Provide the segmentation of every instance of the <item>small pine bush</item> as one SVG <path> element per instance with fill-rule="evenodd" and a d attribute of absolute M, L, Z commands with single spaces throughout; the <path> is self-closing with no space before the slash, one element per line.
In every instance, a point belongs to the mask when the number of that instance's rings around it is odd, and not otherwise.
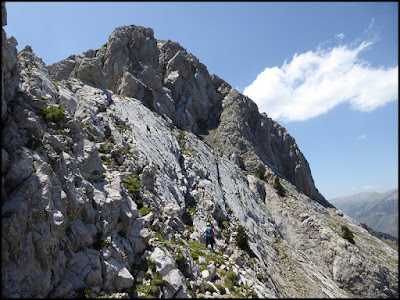
<path fill-rule="evenodd" d="M 248 237 L 242 225 L 239 225 L 237 231 L 236 244 L 237 242 L 238 247 L 244 250 L 246 250 L 249 248 L 248 241 Z"/>
<path fill-rule="evenodd" d="M 276 190 L 279 196 L 284 197 L 286 193 L 285 190 L 281 184 L 278 176 L 276 176 L 274 182 L 274 187 Z"/>
<path fill-rule="evenodd" d="M 43 110 L 46 116 L 46 118 L 54 122 L 64 121 L 65 119 L 65 113 L 62 109 L 58 108 L 51 107 Z"/>
<path fill-rule="evenodd" d="M 342 232 L 342 237 L 350 242 L 350 243 L 355 244 L 355 242 L 353 238 L 354 238 L 354 234 L 353 233 L 347 226 L 343 225 L 342 226 L 341 228 Z"/>

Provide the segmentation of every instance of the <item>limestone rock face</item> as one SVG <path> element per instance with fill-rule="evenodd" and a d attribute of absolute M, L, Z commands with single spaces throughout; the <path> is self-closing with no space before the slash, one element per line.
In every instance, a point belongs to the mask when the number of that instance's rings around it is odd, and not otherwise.
<path fill-rule="evenodd" d="M 152 29 L 135 26 L 116 28 L 102 48 L 73 56 L 47 67 L 29 46 L 17 53 L 15 39 L 2 35 L 2 217 L 2 297 L 96 297 L 100 296 L 181 298 L 192 297 L 273 297 L 398 297 L 398 252 L 370 234 L 359 224 L 327 203 L 315 187 L 308 164 L 292 137 L 278 124 L 259 112 L 254 102 L 233 89 L 216 75 L 210 75 L 204 65 L 176 42 L 155 40 Z M 213 223 L 215 235 L 215 253 L 205 246 L 203 233 L 207 222 Z M 347 226 L 354 234 L 354 244 L 342 237 L 341 226 Z M 279 196 L 274 187 L 274 180 L 278 175 L 286 196 Z M 238 237 L 245 240 L 238 244 Z"/>
<path fill-rule="evenodd" d="M 264 176 L 268 173 L 277 173 L 291 182 L 307 195 L 326 206 L 330 205 L 318 191 L 315 186 L 308 163 L 298 148 L 294 140 L 285 129 L 265 115 L 260 114 L 255 103 L 232 88 L 219 77 L 209 74 L 206 67 L 195 57 L 178 44 L 170 41 L 157 41 L 151 29 L 138 26 L 125 26 L 116 29 L 110 36 L 108 42 L 100 50 L 90 50 L 79 56 L 72 56 L 54 65 L 49 68 L 50 75 L 59 80 L 71 78 L 78 78 L 84 82 L 108 89 L 115 93 L 125 97 L 134 97 L 156 112 L 170 119 L 178 128 L 204 135 L 206 140 L 229 156 L 233 157 L 243 169 Z"/>

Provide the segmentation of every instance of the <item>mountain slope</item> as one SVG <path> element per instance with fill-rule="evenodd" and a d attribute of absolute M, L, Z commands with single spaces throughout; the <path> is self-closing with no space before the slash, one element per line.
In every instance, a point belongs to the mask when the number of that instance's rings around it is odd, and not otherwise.
<path fill-rule="evenodd" d="M 267 178 L 267 173 L 278 173 L 289 180 L 310 197 L 328 206 L 330 205 L 315 187 L 307 161 L 299 150 L 294 140 L 285 129 L 264 115 L 259 114 L 256 104 L 245 96 L 239 93 L 216 75 L 209 75 L 206 67 L 195 57 L 178 44 L 170 41 L 156 41 L 152 29 L 135 26 L 125 26 L 116 29 L 110 36 L 108 41 L 100 50 L 89 50 L 81 56 L 71 56 L 67 59 L 49 67 L 49 73 L 56 80 L 76 78 L 88 83 L 108 89 L 117 94 L 140 99 L 147 107 L 168 118 L 180 129 L 190 131 L 197 135 L 206 135 L 206 140 L 222 150 L 244 170 L 254 174 L 259 173 Z"/>
<path fill-rule="evenodd" d="M 257 111 L 254 102 L 240 94 L 215 75 L 208 75 L 205 66 L 176 43 L 155 40 L 151 29 L 134 26 L 116 28 L 102 49 L 88 51 L 79 56 L 72 56 L 48 68 L 29 46 L 17 54 L 15 39 L 2 36 L 2 108 L 2 297 L 65 297 L 113 295 L 119 297 L 250 297 L 398 297 L 398 253 L 329 204 L 316 190 L 306 161 L 292 139 L 282 127 Z M 216 252 L 211 254 L 200 237 L 207 221 L 212 221 L 216 235 Z M 342 236 L 341 226 L 347 226 L 354 234 L 354 245 Z M 273 185 L 277 177 L 285 191 L 285 196 L 279 196 Z M 240 234 L 244 243 L 236 242 Z"/>
<path fill-rule="evenodd" d="M 398 238 L 398 188 L 384 193 L 361 193 L 350 196 L 337 198 L 330 200 L 330 202 L 356 220 L 367 225 L 376 231 L 387 233 Z"/>

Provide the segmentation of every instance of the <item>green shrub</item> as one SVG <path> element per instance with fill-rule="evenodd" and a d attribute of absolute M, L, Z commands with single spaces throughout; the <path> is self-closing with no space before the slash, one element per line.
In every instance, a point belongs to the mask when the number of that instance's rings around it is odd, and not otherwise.
<path fill-rule="evenodd" d="M 225 277 L 230 280 L 231 280 L 234 285 L 238 285 L 238 276 L 234 271 L 230 270 L 225 273 Z"/>
<path fill-rule="evenodd" d="M 284 197 L 286 193 L 286 192 L 282 185 L 281 184 L 278 176 L 276 176 L 274 182 L 274 187 L 276 190 L 279 196 Z"/>
<path fill-rule="evenodd" d="M 62 109 L 58 108 L 51 107 L 43 110 L 46 116 L 46 118 L 54 122 L 64 121 L 65 119 L 65 113 Z"/>
<path fill-rule="evenodd" d="M 143 202 L 140 198 L 139 196 L 140 190 L 140 179 L 138 175 L 134 173 L 133 172 L 132 176 L 128 176 L 127 178 L 123 178 L 121 179 L 121 183 L 125 184 L 126 188 L 127 188 L 130 195 L 137 205 L 137 207 L 139 210 L 143 208 Z"/>
<path fill-rule="evenodd" d="M 226 287 L 227 287 L 230 292 L 231 290 L 231 292 L 235 290 L 234 288 L 234 284 L 233 284 L 232 280 L 231 280 L 227 278 L 225 278 L 224 282 Z"/>
<path fill-rule="evenodd" d="M 218 289 L 219 290 L 221 295 L 227 294 L 226 293 L 225 286 L 221 284 L 215 284 L 215 285 Z"/>
<path fill-rule="evenodd" d="M 347 227 L 348 226 L 343 225 L 341 226 L 342 236 L 342 237 L 350 242 L 350 243 L 355 244 L 353 232 Z"/>
<path fill-rule="evenodd" d="M 233 292 L 235 290 L 234 286 L 238 286 L 239 285 L 238 281 L 238 277 L 236 273 L 231 270 L 230 270 L 226 272 L 221 272 L 221 275 L 225 277 L 224 281 L 225 285 L 225 287 L 227 287 L 229 291 Z"/>
<path fill-rule="evenodd" d="M 239 248 L 245 250 L 249 249 L 248 238 L 248 237 L 242 225 L 239 225 L 237 229 L 237 233 L 236 242 Z"/>
<path fill-rule="evenodd" d="M 260 164 L 257 169 L 256 172 L 256 174 L 255 175 L 262 180 L 266 179 L 265 178 L 264 175 L 265 171 L 265 167 L 264 166 Z"/>
<path fill-rule="evenodd" d="M 142 216 L 145 216 L 149 214 L 150 213 L 150 209 L 148 207 L 142 206 L 144 207 L 140 208 L 138 212 L 142 214 Z"/>
<path fill-rule="evenodd" d="M 126 187 L 130 193 L 135 195 L 137 193 L 140 191 L 140 179 L 138 175 L 134 173 L 133 172 L 132 176 L 128 176 L 127 178 L 122 178 L 121 181 Z"/>
<path fill-rule="evenodd" d="M 153 273 L 156 272 L 156 265 L 148 259 L 147 261 L 146 259 L 147 263 L 148 269 L 152 271 Z"/>

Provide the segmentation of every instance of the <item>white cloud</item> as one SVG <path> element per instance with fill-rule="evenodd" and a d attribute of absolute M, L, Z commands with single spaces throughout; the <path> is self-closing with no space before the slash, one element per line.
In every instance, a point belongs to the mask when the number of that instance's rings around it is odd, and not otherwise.
<path fill-rule="evenodd" d="M 374 24 L 375 19 L 373 18 L 372 18 L 369 25 L 368 29 L 371 30 Z"/>
<path fill-rule="evenodd" d="M 338 33 L 336 37 L 341 40 L 344 38 L 344 34 L 342 33 L 339 34 Z"/>
<path fill-rule="evenodd" d="M 366 185 L 368 186 L 364 186 L 363 189 L 363 190 L 368 191 L 374 191 L 378 189 L 380 187 L 376 185 Z"/>
<path fill-rule="evenodd" d="M 362 140 L 366 138 L 366 135 L 364 134 L 360 135 L 362 136 L 357 137 L 357 140 Z"/>
<path fill-rule="evenodd" d="M 391 68 L 373 68 L 358 58 L 359 53 L 369 48 L 373 43 L 363 41 L 356 48 L 344 45 L 340 45 L 326 50 L 320 48 L 300 54 L 295 54 L 289 63 L 285 61 L 281 67 L 266 68 L 251 85 L 245 88 L 243 93 L 248 96 L 256 102 L 261 112 L 266 112 L 272 119 L 284 121 L 300 121 L 309 119 L 325 113 L 337 105 L 346 102 L 350 103 L 352 109 L 363 111 L 371 111 L 388 102 L 398 100 L 398 66 Z"/>

